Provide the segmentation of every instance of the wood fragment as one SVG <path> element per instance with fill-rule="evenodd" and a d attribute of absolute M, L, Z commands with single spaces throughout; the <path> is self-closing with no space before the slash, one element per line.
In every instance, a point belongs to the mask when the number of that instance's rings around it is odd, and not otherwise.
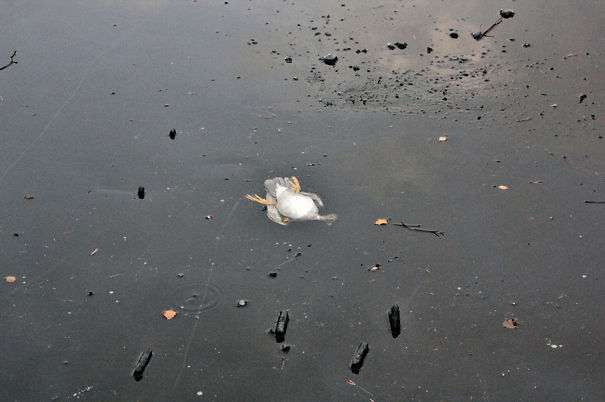
<path fill-rule="evenodd" d="M 149 348 L 141 353 L 137 361 L 133 370 L 132 375 L 134 377 L 135 381 L 139 381 L 143 378 L 143 374 L 153 355 L 153 351 Z"/>
<path fill-rule="evenodd" d="M 397 338 L 401 332 L 400 313 L 399 306 L 396 304 L 390 308 L 388 312 L 388 316 L 391 332 L 393 338 Z"/>
<path fill-rule="evenodd" d="M 289 320 L 289 315 L 288 311 L 280 311 L 277 319 L 274 332 L 275 332 L 275 338 L 277 343 L 281 343 L 285 340 L 285 336 Z"/>
<path fill-rule="evenodd" d="M 369 346 L 367 342 L 361 342 L 354 351 L 351 359 L 350 366 L 352 372 L 359 375 L 360 370 L 367 355 L 369 351 Z"/>

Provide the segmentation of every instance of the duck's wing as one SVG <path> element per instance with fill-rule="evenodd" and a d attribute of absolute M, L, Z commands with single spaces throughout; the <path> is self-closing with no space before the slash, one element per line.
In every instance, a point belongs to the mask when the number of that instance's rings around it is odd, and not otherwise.
<path fill-rule="evenodd" d="M 320 197 L 316 194 L 315 193 L 303 192 L 298 193 L 305 196 L 306 196 L 312 199 L 316 204 L 320 208 L 324 206 L 323 202 Z"/>
<path fill-rule="evenodd" d="M 278 224 L 283 225 L 287 225 L 287 222 L 283 220 L 282 216 L 277 209 L 277 208 L 274 202 L 274 199 L 268 192 L 266 197 L 267 199 L 268 200 L 273 202 L 272 204 L 267 206 L 267 217 L 272 221 Z"/>
<path fill-rule="evenodd" d="M 266 192 L 272 196 L 273 198 L 277 198 L 277 188 L 282 187 L 291 188 L 291 184 L 288 178 L 278 177 L 268 179 L 264 181 L 264 185 Z"/>
<path fill-rule="evenodd" d="M 271 205 L 267 207 L 267 217 L 272 221 L 278 224 L 283 225 L 287 225 L 287 222 L 285 222 L 275 206 Z"/>

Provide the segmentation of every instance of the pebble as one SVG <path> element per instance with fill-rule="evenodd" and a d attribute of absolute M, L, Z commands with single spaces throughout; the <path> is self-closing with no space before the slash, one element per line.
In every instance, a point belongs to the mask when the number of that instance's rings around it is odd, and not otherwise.
<path fill-rule="evenodd" d="M 501 9 L 500 12 L 499 11 L 501 17 L 505 19 L 512 18 L 515 14 L 515 12 L 513 10 L 509 9 Z"/>
<path fill-rule="evenodd" d="M 337 63 L 338 59 L 338 57 L 332 54 L 328 54 L 318 59 L 327 65 L 333 66 Z"/>

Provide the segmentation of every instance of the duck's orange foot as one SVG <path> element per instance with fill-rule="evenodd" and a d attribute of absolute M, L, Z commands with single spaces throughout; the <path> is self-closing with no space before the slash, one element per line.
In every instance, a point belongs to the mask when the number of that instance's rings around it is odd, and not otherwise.
<path fill-rule="evenodd" d="M 273 202 L 259 196 L 260 195 L 254 194 L 255 195 L 246 194 L 245 197 L 247 199 L 250 201 L 263 205 L 267 206 L 269 205 L 273 205 Z"/>
<path fill-rule="evenodd" d="M 301 191 L 301 186 L 299 181 L 297 177 L 293 176 L 290 178 L 291 186 L 292 190 L 297 193 Z"/>

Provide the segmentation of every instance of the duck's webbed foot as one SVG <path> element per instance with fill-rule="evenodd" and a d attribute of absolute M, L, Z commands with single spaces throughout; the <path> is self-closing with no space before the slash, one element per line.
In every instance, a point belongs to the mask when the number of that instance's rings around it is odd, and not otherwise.
<path fill-rule="evenodd" d="M 299 181 L 297 177 L 293 176 L 290 178 L 291 188 L 292 190 L 297 193 L 301 191 L 301 186 Z"/>
<path fill-rule="evenodd" d="M 244 197 L 250 201 L 257 203 L 261 205 L 269 206 L 274 204 L 275 203 L 271 201 L 261 197 L 259 195 L 255 194 L 254 195 L 246 194 Z"/>

